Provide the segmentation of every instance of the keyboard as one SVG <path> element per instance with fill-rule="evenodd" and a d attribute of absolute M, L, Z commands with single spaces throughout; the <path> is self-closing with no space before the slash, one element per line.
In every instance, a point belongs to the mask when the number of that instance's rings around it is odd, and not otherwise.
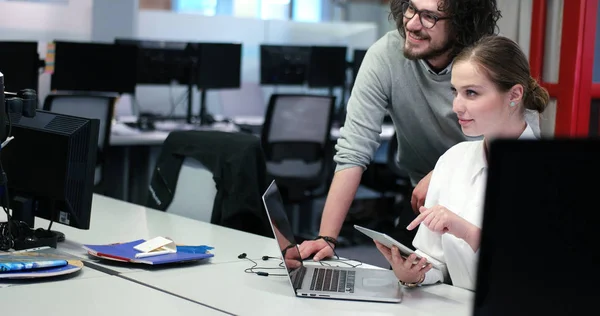
<path fill-rule="evenodd" d="M 344 292 L 354 293 L 355 277 L 355 271 L 351 271 L 328 268 L 315 268 L 312 278 L 310 290 L 315 291 L 335 292 L 346 293 Z"/>

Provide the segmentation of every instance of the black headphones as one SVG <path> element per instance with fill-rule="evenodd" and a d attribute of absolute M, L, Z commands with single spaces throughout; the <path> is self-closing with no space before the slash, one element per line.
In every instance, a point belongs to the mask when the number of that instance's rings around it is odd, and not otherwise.
<path fill-rule="evenodd" d="M 243 271 L 247 273 L 252 273 L 256 274 L 260 276 L 288 276 L 288 274 L 275 274 L 262 271 L 254 271 L 255 269 L 259 269 L 263 270 L 268 269 L 284 269 L 284 267 L 257 267 L 258 264 L 253 260 L 249 258 L 248 258 L 246 253 L 241 253 L 243 254 L 238 255 L 238 259 L 245 259 L 250 261 L 255 265 L 251 266 L 253 267 L 247 268 Z M 266 261 L 270 259 L 276 259 L 280 260 L 279 258 L 268 256 L 265 255 L 260 258 L 264 261 Z"/>

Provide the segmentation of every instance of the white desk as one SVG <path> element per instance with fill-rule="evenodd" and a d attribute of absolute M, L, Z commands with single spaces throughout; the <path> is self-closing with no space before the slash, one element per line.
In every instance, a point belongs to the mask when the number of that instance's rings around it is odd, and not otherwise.
<path fill-rule="evenodd" d="M 106 314 L 106 306 L 114 306 L 119 309 L 119 314 L 161 314 L 177 305 L 178 314 L 185 314 L 187 301 L 176 296 L 199 303 L 195 308 L 206 306 L 229 313 L 245 315 L 303 315 L 307 314 L 397 315 L 470 315 L 474 296 L 472 292 L 446 285 L 429 286 L 405 291 L 403 302 L 398 304 L 300 298 L 294 296 L 287 277 L 273 276 L 263 277 L 243 272 L 253 263 L 236 258 L 243 251 L 251 258 L 259 258 L 264 255 L 278 256 L 279 250 L 275 240 L 173 215 L 101 196 L 94 195 L 91 231 L 81 231 L 56 224 L 55 229 L 64 232 L 69 242 L 59 245 L 59 249 L 87 258 L 81 247 L 81 243 L 97 243 L 101 244 L 153 237 L 159 235 L 171 237 L 178 242 L 189 244 L 208 244 L 216 247 L 216 256 L 202 264 L 175 266 L 165 268 L 101 263 L 102 267 L 122 274 L 105 278 L 83 278 L 65 282 L 13 287 L 15 292 L 0 288 L 0 301 L 14 301 L 26 294 L 31 295 L 31 289 L 38 291 L 41 302 L 27 307 L 25 315 L 42 310 L 52 310 L 60 295 L 64 303 L 65 292 L 74 295 L 76 303 L 69 302 L 55 308 L 58 314 L 64 315 L 65 311 L 79 311 L 86 310 Z M 259 267 L 278 266 L 280 261 L 272 259 L 268 261 L 257 260 Z M 37 219 L 37 225 L 44 227 L 48 222 Z M 270 273 L 282 273 L 283 270 L 266 270 Z M 202 310 L 203 315 L 213 310 Z M 159 291 L 164 291 L 175 295 L 167 295 Z"/>
<path fill-rule="evenodd" d="M 164 270 L 127 274 L 126 277 L 234 314 L 245 315 L 407 315 L 415 316 L 424 315 L 470 316 L 475 293 L 444 284 L 405 290 L 403 301 L 398 304 L 322 299 L 300 298 L 295 296 L 287 277 L 275 276 L 264 277 L 243 272 L 253 264 L 247 260 L 199 268 Z M 280 260 L 269 259 L 270 264 L 261 260 L 256 262 L 262 267 L 279 265 Z M 283 273 L 283 270 L 264 270 L 270 273 Z"/>
<path fill-rule="evenodd" d="M 208 245 L 216 248 L 212 251 L 216 256 L 206 261 L 213 263 L 219 263 L 237 261 L 237 256 L 244 252 L 250 256 L 277 255 L 278 250 L 276 245 L 268 242 L 272 239 L 186 218 L 181 216 L 156 210 L 95 194 L 93 199 L 91 225 L 89 230 L 80 230 L 58 224 L 53 224 L 53 229 L 65 233 L 67 241 L 59 244 L 59 249 L 82 258 L 88 258 L 87 254 L 81 246 L 83 244 L 105 244 L 131 241 L 142 238 L 146 239 L 160 236 L 169 237 L 178 243 L 190 245 Z M 150 268 L 146 265 L 128 265 L 115 263 L 104 265 L 119 273 L 136 272 L 143 268 Z M 48 227 L 48 221 L 36 218 L 36 227 Z"/>
<path fill-rule="evenodd" d="M 59 316 L 82 315 L 94 316 L 119 315 L 155 315 L 159 316 L 172 315 L 226 315 L 226 314 L 211 308 L 117 277 L 104 275 L 105 277 L 68 280 L 56 282 L 41 283 L 0 289 L 0 309 L 3 315 L 55 315 Z"/>
<path fill-rule="evenodd" d="M 161 145 L 168 136 L 169 132 L 156 130 L 152 131 L 140 131 L 129 128 L 121 124 L 113 124 L 112 132 L 110 138 L 110 146 L 154 146 Z M 382 132 L 380 135 L 382 140 L 389 140 L 394 134 L 395 130 L 393 125 L 389 124 L 382 125 Z M 331 129 L 331 139 L 336 140 L 340 135 L 340 129 L 335 127 Z M 205 129 L 214 130 L 233 131 L 232 127 L 224 126 L 216 126 L 218 127 L 203 128 Z M 250 122 L 253 124 L 260 125 L 262 124 L 262 120 L 255 119 L 250 121 L 240 121 L 237 123 L 243 123 Z M 256 124 L 259 120 L 261 124 Z"/>

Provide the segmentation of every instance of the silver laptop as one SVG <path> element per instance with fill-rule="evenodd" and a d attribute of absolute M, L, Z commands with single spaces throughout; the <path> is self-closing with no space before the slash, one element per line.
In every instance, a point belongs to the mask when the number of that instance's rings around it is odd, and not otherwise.
<path fill-rule="evenodd" d="M 282 198 L 274 180 L 263 195 L 263 200 L 275 238 L 282 252 L 282 256 L 290 282 L 296 296 L 310 298 L 324 298 L 369 301 L 386 302 L 402 302 L 402 291 L 392 270 L 376 269 L 344 267 L 331 267 L 324 265 L 313 264 L 305 265 L 302 261 L 298 246 L 295 241 L 292 229 L 287 217 Z"/>

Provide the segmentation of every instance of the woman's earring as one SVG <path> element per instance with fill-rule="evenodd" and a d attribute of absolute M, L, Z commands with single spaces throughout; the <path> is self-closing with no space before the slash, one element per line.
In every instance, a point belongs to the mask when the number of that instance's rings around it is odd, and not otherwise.
<path fill-rule="evenodd" d="M 513 100 L 510 104 L 511 107 L 514 107 L 516 104 Z"/>

